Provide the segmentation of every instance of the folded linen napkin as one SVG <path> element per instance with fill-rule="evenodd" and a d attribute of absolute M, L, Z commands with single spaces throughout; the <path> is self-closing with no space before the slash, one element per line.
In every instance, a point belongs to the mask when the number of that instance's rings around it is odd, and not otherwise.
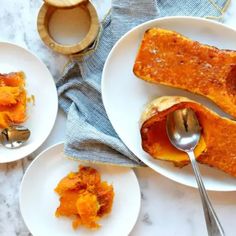
<path fill-rule="evenodd" d="M 65 154 L 75 159 L 130 167 L 145 166 L 125 145 L 119 138 L 111 125 L 104 109 L 101 97 L 101 76 L 104 63 L 114 43 L 125 33 L 133 27 L 143 22 L 163 16 L 178 15 L 207 16 L 218 17 L 222 14 L 221 10 L 228 4 L 226 0 L 190 0 L 186 1 L 172 0 L 113 0 L 111 12 L 102 23 L 102 29 L 98 45 L 94 53 L 86 56 L 72 58 L 66 66 L 62 77 L 57 82 L 60 107 L 67 113 L 66 135 L 65 144 Z"/>

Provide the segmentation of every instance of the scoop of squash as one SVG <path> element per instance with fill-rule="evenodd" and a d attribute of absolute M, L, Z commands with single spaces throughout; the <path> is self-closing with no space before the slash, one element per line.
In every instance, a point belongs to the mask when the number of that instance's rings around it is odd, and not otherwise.
<path fill-rule="evenodd" d="M 5 128 L 12 124 L 19 124 L 25 121 L 27 117 L 26 116 L 26 101 L 27 97 L 25 87 L 25 77 L 23 72 L 14 72 L 7 74 L 0 74 L 0 129 Z"/>
<path fill-rule="evenodd" d="M 214 112 L 196 102 L 183 97 L 171 96 L 166 96 L 155 99 L 147 106 L 141 117 L 142 125 L 140 130 L 142 142 L 142 146 L 145 151 L 150 154 L 153 158 L 172 162 L 177 166 L 181 167 L 189 163 L 188 155 L 172 146 L 167 136 L 166 129 L 166 118 L 169 113 L 178 109 L 189 108 L 193 109 L 195 112 L 202 128 L 200 141 L 195 150 L 195 154 L 198 162 L 217 168 L 233 176 L 236 176 L 236 121 L 221 117 Z"/>

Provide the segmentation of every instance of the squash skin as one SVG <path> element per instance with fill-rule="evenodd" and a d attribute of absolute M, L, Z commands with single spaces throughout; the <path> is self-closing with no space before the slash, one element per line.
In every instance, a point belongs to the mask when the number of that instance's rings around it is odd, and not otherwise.
<path fill-rule="evenodd" d="M 192 108 L 195 112 L 198 118 L 202 131 L 201 135 L 204 141 L 200 148 L 200 152 L 198 154 L 197 161 L 203 164 L 206 164 L 221 170 L 232 176 L 236 177 L 236 121 L 220 117 L 219 115 L 198 103 L 184 97 L 170 96 L 164 96 L 153 101 L 148 105 L 141 118 L 142 122 L 140 131 L 141 135 L 143 149 L 154 158 L 173 162 L 177 166 L 181 167 L 189 163 L 187 155 L 176 149 L 176 159 L 170 158 L 162 151 L 162 158 L 156 145 L 159 143 L 163 135 L 158 137 L 158 130 L 156 124 L 162 121 L 165 125 L 167 114 L 174 111 L 174 110 L 186 108 Z M 156 133 L 157 137 L 153 138 L 150 132 Z M 183 155 L 186 155 L 184 160 Z M 166 153 L 168 153 L 167 148 Z"/>
<path fill-rule="evenodd" d="M 133 71 L 135 75 L 139 78 L 152 83 L 165 85 L 183 89 L 207 97 L 217 104 L 221 109 L 233 116 L 236 117 L 236 51 L 225 50 L 221 50 L 215 47 L 201 44 L 173 31 L 157 28 L 151 28 L 145 32 L 134 64 Z"/>

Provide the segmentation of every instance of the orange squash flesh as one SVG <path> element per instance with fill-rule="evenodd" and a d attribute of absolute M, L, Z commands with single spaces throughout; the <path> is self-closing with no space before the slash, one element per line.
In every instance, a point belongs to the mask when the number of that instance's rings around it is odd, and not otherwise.
<path fill-rule="evenodd" d="M 205 96 L 215 102 L 221 109 L 235 117 L 236 117 L 236 51 L 224 50 L 220 50 L 211 46 L 201 44 L 173 31 L 157 28 L 151 28 L 145 32 L 137 55 L 133 69 L 134 74 L 138 77 L 149 82 L 157 84 L 162 84 L 187 90 L 191 92 Z"/>
<path fill-rule="evenodd" d="M 0 74 L 0 84 L 1 88 L 2 86 L 19 87 L 24 87 L 25 83 L 25 76 L 23 72 L 11 72 L 13 73 L 5 74 Z"/>
<path fill-rule="evenodd" d="M 189 160 L 186 154 L 173 147 L 169 141 L 165 129 L 167 114 L 177 109 L 190 108 L 194 110 L 202 127 L 201 140 L 195 150 L 198 162 L 217 168 L 231 175 L 236 177 L 236 121 L 234 121 L 221 117 L 215 113 L 198 103 L 183 97 L 165 96 L 166 97 L 161 97 L 151 102 L 143 114 L 142 119 L 143 122 L 140 130 L 142 141 L 142 148 L 154 158 L 173 162 L 176 166 L 183 166 L 189 163 Z"/>
<path fill-rule="evenodd" d="M 166 130 L 166 117 L 161 117 L 159 121 L 153 122 L 152 127 L 147 129 L 145 128 L 142 129 L 143 147 L 143 149 L 149 153 L 151 155 L 155 157 L 157 155 L 158 160 L 159 159 L 166 160 L 167 156 L 168 157 L 168 161 L 172 161 L 175 165 L 181 167 L 189 163 L 189 159 L 187 155 L 183 152 L 175 148 L 170 142 L 167 135 Z M 194 152 L 197 158 L 206 148 L 206 146 L 203 137 L 201 137 L 200 141 L 196 148 Z M 149 146 L 150 142 L 149 140 L 151 140 L 151 146 Z"/>
<path fill-rule="evenodd" d="M 76 202 L 77 213 L 79 214 L 80 218 L 81 225 L 83 225 L 87 227 L 88 228 L 98 228 L 99 226 L 100 225 L 96 223 L 99 219 L 99 218 L 97 214 L 100 207 L 100 202 L 99 204 L 96 194 L 86 193 L 84 194 L 79 196 Z"/>
<path fill-rule="evenodd" d="M 72 225 L 74 229 L 83 226 L 87 228 L 95 229 L 101 226 L 96 222 L 102 217 L 107 214 L 111 211 L 113 202 L 114 194 L 113 187 L 106 182 L 105 181 L 101 181 L 101 177 L 99 173 L 96 169 L 89 167 L 80 166 L 79 172 L 71 172 L 59 182 L 55 190 L 60 196 L 60 204 L 55 213 L 56 216 L 59 217 L 64 216 L 72 218 Z"/>
<path fill-rule="evenodd" d="M 24 73 L 22 72 L 15 72 L 17 73 L 1 74 L 0 75 L 0 128 L 5 128 L 12 124 L 18 124 L 24 122 L 26 119 L 26 91 L 24 87 L 25 85 L 25 80 Z"/>
<path fill-rule="evenodd" d="M 21 93 L 21 89 L 19 87 L 15 87 L 5 86 L 4 87 L 0 87 L 0 104 L 3 106 L 8 106 L 14 104 L 18 103 L 17 102 L 17 99 L 20 93 Z"/>

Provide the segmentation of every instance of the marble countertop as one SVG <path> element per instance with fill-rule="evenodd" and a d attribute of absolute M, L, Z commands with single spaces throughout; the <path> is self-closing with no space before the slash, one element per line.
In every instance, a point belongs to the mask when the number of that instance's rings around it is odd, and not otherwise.
<path fill-rule="evenodd" d="M 198 191 L 197 190 L 174 182 L 162 176 L 148 168 L 136 170 L 140 185 L 142 194 L 142 204 L 140 214 L 136 224 L 130 235 L 133 236 L 150 236 L 154 235 L 169 236 L 175 235 L 188 236 L 199 236 L 207 235 L 202 208 Z M 55 54 L 44 46 L 40 39 L 36 30 L 36 17 L 42 0 L 9 0 L 7 1 L 1 1 L 0 14 L 0 41 L 9 41 L 28 48 L 40 57 L 48 67 L 55 79 L 59 77 L 67 58 L 61 55 Z M 7 164 L 0 164 L 0 236 L 29 236 L 31 235 L 25 225 L 21 216 L 19 208 L 18 195 L 19 185 L 25 170 L 34 157 L 43 150 L 50 145 L 63 140 L 65 132 L 65 115 L 59 110 L 56 122 L 52 132 L 44 144 L 34 153 L 25 159 Z M 228 192 L 224 193 L 216 192 L 210 192 L 209 195 L 228 236 L 236 236 L 235 220 L 236 216 L 236 192 Z M 234 0 L 231 4 L 225 16 L 224 23 L 236 28 L 236 3 Z M 110 6 L 110 0 L 96 0 L 95 2 L 101 18 L 106 13 Z"/>

